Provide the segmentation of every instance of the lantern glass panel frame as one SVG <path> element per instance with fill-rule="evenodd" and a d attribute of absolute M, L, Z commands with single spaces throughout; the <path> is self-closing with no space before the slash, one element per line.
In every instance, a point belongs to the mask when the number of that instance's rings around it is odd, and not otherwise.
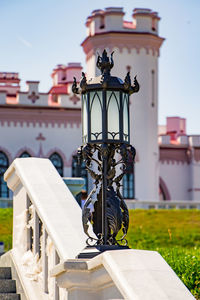
<path fill-rule="evenodd" d="M 90 133 L 91 141 L 98 141 L 103 139 L 103 97 L 103 93 L 101 90 L 97 90 L 95 91 L 91 91 L 89 94 L 89 101 L 90 121 L 90 128 L 91 132 Z"/>
<path fill-rule="evenodd" d="M 130 144 L 129 103 L 129 94 L 125 92 L 121 89 L 114 88 L 110 88 L 104 89 L 96 87 L 88 89 L 85 93 L 82 93 L 82 134 L 83 144 L 91 143 L 91 144 L 114 143 L 123 143 Z"/>
<path fill-rule="evenodd" d="M 120 91 L 107 90 L 106 93 L 106 100 L 107 120 L 107 139 L 110 140 L 120 140 Z"/>

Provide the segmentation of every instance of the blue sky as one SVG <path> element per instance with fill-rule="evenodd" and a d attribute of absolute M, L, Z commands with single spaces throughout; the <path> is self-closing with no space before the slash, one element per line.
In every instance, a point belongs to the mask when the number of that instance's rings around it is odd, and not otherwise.
<path fill-rule="evenodd" d="M 22 80 L 22 87 L 25 88 L 25 80 L 40 80 L 40 91 L 47 91 L 51 85 L 51 80 L 50 75 L 53 68 L 60 63 L 66 64 L 69 62 L 81 62 L 85 68 L 85 57 L 82 49 L 80 45 L 85 37 L 85 22 L 88 15 L 95 9 L 113 6 L 124 7 L 124 11 L 126 12 L 125 19 L 131 20 L 132 10 L 137 7 L 149 8 L 159 12 L 161 18 L 160 25 L 160 35 L 166 39 L 161 49 L 161 53 L 159 63 L 159 123 L 164 125 L 166 116 L 179 116 L 187 118 L 187 130 L 189 134 L 200 134 L 200 123 L 199 119 L 200 109 L 200 98 L 198 89 L 200 86 L 200 61 L 199 57 L 200 49 L 200 20 L 199 16 L 200 8 L 200 0 L 192 0 L 188 1 L 184 0 L 128 0 L 124 1 L 116 0 L 103 0 L 99 1 L 95 0 L 76 0 L 72 1 L 64 0 L 0 0 L 0 34 L 1 38 L 0 55 L 0 71 L 8 71 L 19 72 Z"/>

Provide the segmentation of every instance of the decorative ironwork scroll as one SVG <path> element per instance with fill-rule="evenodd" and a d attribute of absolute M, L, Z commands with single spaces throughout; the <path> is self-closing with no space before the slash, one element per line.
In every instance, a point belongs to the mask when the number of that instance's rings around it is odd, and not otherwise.
<path fill-rule="evenodd" d="M 82 219 L 84 231 L 88 235 L 87 244 L 90 245 L 101 245 L 105 244 L 112 245 L 117 245 L 121 243 L 127 246 L 127 241 L 125 237 L 127 233 L 129 224 L 129 215 L 127 206 L 120 192 L 121 182 L 131 155 L 133 161 L 136 153 L 135 148 L 130 145 L 120 144 L 104 144 L 100 145 L 94 144 L 87 144 L 78 150 L 79 159 L 86 161 L 86 167 L 94 182 L 94 188 L 90 193 L 86 201 L 82 211 Z M 103 236 L 102 223 L 102 192 L 104 189 L 103 185 L 104 175 L 106 178 L 106 215 L 107 237 Z M 92 222 L 93 230 L 97 237 L 97 239 L 90 236 L 88 232 L 88 222 Z M 118 240 L 116 237 L 121 228 L 124 235 Z M 116 170 L 117 166 L 121 172 L 118 176 Z M 92 211 L 91 203 L 93 206 L 94 210 Z M 104 165 L 106 160 L 106 166 Z"/>

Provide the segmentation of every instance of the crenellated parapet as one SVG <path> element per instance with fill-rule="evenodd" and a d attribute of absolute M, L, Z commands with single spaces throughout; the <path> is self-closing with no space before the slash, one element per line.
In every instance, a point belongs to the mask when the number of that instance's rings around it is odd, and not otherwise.
<path fill-rule="evenodd" d="M 89 60 L 96 51 L 102 51 L 105 46 L 112 51 L 116 46 L 121 53 L 126 48 L 130 54 L 132 49 L 136 49 L 138 54 L 143 47 L 148 55 L 151 51 L 152 55 L 159 56 L 159 50 L 164 40 L 158 34 L 159 17 L 157 12 L 155 12 L 150 9 L 143 9 L 137 8 L 133 10 L 132 21 L 126 21 L 123 19 L 124 15 L 123 8 L 114 7 L 110 7 L 103 10 L 96 10 L 88 17 L 86 22 L 87 32 L 87 36 L 82 45 L 84 51 L 86 55 L 86 59 Z"/>
<path fill-rule="evenodd" d="M 20 81 L 18 73 L 8 72 L 0 72 L 0 105 L 3 107 L 11 106 L 14 107 L 38 107 L 61 108 L 80 109 L 80 100 L 79 96 L 75 95 L 71 92 L 71 88 L 73 83 L 73 76 L 76 76 L 78 82 L 80 82 L 82 67 L 80 63 L 69 63 L 66 65 L 58 65 L 53 71 L 51 76 L 53 80 L 53 84 L 49 91 L 44 93 L 39 91 L 39 81 L 26 81 L 27 87 L 26 91 L 22 91 L 20 87 Z"/>

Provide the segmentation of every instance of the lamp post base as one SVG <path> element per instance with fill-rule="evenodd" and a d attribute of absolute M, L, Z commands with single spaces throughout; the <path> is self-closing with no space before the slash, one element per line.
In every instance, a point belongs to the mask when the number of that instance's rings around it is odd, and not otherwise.
<path fill-rule="evenodd" d="M 127 246 L 117 245 L 99 245 L 95 246 L 88 246 L 83 249 L 83 251 L 75 258 L 86 259 L 90 259 L 100 254 L 105 251 L 118 250 L 124 250 L 131 249 Z"/>

